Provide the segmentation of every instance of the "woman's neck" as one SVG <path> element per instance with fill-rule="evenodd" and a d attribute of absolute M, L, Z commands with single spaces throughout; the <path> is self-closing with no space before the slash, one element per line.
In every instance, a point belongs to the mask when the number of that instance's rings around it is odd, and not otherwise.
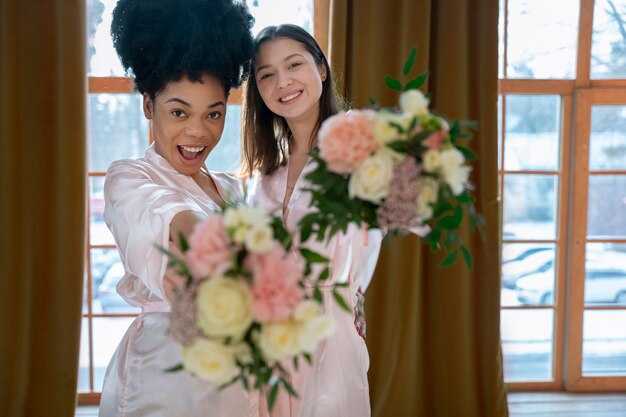
<path fill-rule="evenodd" d="M 312 145 L 311 140 L 314 125 L 310 123 L 288 123 L 291 132 L 292 140 L 291 147 L 289 151 L 291 156 L 307 154 L 310 150 Z"/>

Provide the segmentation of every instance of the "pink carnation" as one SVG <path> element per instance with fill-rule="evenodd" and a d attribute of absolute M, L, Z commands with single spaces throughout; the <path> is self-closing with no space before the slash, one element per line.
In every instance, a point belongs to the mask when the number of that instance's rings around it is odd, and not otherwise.
<path fill-rule="evenodd" d="M 371 112 L 354 110 L 347 113 L 341 112 L 331 117 L 325 121 L 319 131 L 318 140 L 321 158 L 326 162 L 330 171 L 341 174 L 351 173 L 369 156 L 378 149 L 379 145 L 374 136 L 374 119 Z"/>
<path fill-rule="evenodd" d="M 246 265 L 251 271 L 253 275 L 253 283 L 251 289 L 253 297 L 253 316 L 260 321 L 278 321 L 287 319 L 292 313 L 295 308 L 303 299 L 303 291 L 297 284 L 303 276 L 303 264 L 300 258 L 291 253 L 286 253 L 282 246 L 277 244 L 270 252 L 262 255 L 254 254 L 249 255 L 246 261 Z"/>
<path fill-rule="evenodd" d="M 198 224 L 188 239 L 189 249 L 185 254 L 186 260 L 193 277 L 199 280 L 224 273 L 230 267 L 232 260 L 232 255 L 230 247 L 230 242 L 223 221 L 223 217 L 219 215 L 214 215 L 205 221 Z"/>

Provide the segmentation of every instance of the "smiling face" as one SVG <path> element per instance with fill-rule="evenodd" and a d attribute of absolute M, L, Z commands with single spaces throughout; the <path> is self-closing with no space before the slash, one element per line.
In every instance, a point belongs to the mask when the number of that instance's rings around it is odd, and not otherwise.
<path fill-rule="evenodd" d="M 265 103 L 272 112 L 285 118 L 289 124 L 296 122 L 310 123 L 312 127 L 317 121 L 319 113 L 319 101 L 322 91 L 322 84 L 326 77 L 326 69 L 323 65 L 318 64 L 302 43 L 288 38 L 278 38 L 262 43 L 257 54 L 255 64 L 255 79 L 260 95 Z"/>
<path fill-rule="evenodd" d="M 152 100 L 144 93 L 144 113 L 147 118 L 152 121 L 152 131 L 154 138 L 156 152 L 163 157 L 179 172 L 186 175 L 193 175 L 199 171 L 207 157 L 220 140 L 224 127 L 227 101 L 223 86 L 218 79 L 210 75 L 204 75 L 199 82 L 192 82 L 185 78 L 175 82 L 171 82 Z"/>

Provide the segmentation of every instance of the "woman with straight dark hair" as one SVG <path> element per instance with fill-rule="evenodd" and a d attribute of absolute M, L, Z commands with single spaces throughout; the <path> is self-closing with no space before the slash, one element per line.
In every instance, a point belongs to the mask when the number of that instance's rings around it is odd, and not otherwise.
<path fill-rule="evenodd" d="M 308 184 L 305 176 L 314 165 L 307 165 L 310 151 L 315 148 L 319 129 L 324 120 L 336 113 L 339 107 L 333 84 L 331 69 L 323 52 L 313 37 L 300 27 L 286 24 L 264 28 L 255 38 L 256 54 L 249 69 L 250 73 L 244 85 L 244 100 L 242 112 L 243 174 L 252 177 L 249 192 L 249 203 L 280 212 L 288 229 L 295 232 L 300 219 L 313 209 L 309 207 L 310 195 L 304 190 Z M 379 231 L 366 232 L 351 226 L 346 232 L 335 235 L 328 243 L 309 242 L 310 247 L 330 259 L 330 275 L 327 286 L 322 287 L 324 312 L 333 316 L 336 329 L 329 338 L 320 344 L 312 356 L 312 365 L 301 363 L 297 370 L 286 363 L 291 373 L 291 381 L 298 394 L 297 398 L 281 393 L 271 413 L 271 417 L 370 417 L 369 390 L 367 375 L 369 357 L 363 337 L 359 333 L 364 331 L 360 324 L 355 325 L 355 315 L 342 310 L 332 297 L 332 286 L 335 282 L 346 285 L 340 290 L 344 299 L 352 306 L 356 308 L 360 290 L 364 291 L 372 276 L 380 248 L 382 236 Z"/>

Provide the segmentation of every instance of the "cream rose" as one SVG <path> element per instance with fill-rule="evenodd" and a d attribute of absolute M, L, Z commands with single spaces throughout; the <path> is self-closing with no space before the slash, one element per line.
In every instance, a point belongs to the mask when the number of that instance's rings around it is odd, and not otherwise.
<path fill-rule="evenodd" d="M 264 254 L 270 251 L 274 245 L 273 232 L 269 225 L 253 225 L 247 232 L 245 240 L 245 246 L 250 252 L 258 254 Z"/>
<path fill-rule="evenodd" d="M 391 123 L 401 126 L 404 129 L 405 133 L 408 129 L 414 116 L 408 113 L 403 113 L 399 114 L 387 111 L 381 111 L 376 113 L 374 119 L 374 136 L 376 140 L 381 146 L 397 140 L 402 140 L 406 138 L 406 133 L 403 135 Z"/>
<path fill-rule="evenodd" d="M 429 101 L 421 91 L 413 89 L 402 93 L 399 100 L 401 109 L 406 112 L 409 112 L 417 116 L 422 116 L 428 114 L 428 109 Z"/>
<path fill-rule="evenodd" d="M 453 147 L 443 150 L 441 153 L 441 166 L 442 176 L 445 182 L 451 187 L 452 191 L 455 195 L 461 194 L 464 188 L 464 185 L 468 180 L 471 169 L 471 167 L 463 165 L 464 163 L 464 158 L 461 152 Z"/>
<path fill-rule="evenodd" d="M 423 220 L 429 220 L 433 215 L 433 209 L 429 204 L 422 201 L 418 200 L 416 214 Z"/>
<path fill-rule="evenodd" d="M 231 380 L 234 376 L 236 371 L 236 367 L 234 351 L 232 347 L 223 345 L 222 343 L 205 339 L 196 339 L 194 343 L 190 346 L 181 348 L 181 354 L 183 365 L 186 369 L 200 378 L 218 384 L 222 384 Z"/>
<path fill-rule="evenodd" d="M 385 152 L 378 152 L 366 159 L 355 171 L 350 178 L 349 183 L 349 195 L 351 198 L 356 197 L 376 203 L 381 203 L 379 202 L 389 194 L 389 186 L 393 173 L 393 161 L 390 155 Z"/>
<path fill-rule="evenodd" d="M 271 223 L 271 219 L 269 215 L 262 209 L 249 207 L 240 207 L 236 210 L 238 210 L 243 222 L 247 225 L 251 227 L 255 226 L 268 225 Z"/>
<path fill-rule="evenodd" d="M 259 345 L 262 351 L 269 359 L 278 360 L 286 359 L 294 356 L 300 352 L 300 347 L 298 337 L 299 326 L 293 321 L 288 320 L 281 322 L 266 322 L 261 330 L 259 338 Z"/>
<path fill-rule="evenodd" d="M 438 150 L 432 149 L 426 152 L 423 157 L 423 169 L 427 172 L 434 173 L 441 165 L 441 154 Z"/>
<path fill-rule="evenodd" d="M 439 185 L 437 181 L 432 178 L 428 177 L 421 178 L 418 183 L 419 185 L 419 190 L 418 201 L 426 203 L 433 203 L 437 201 L 438 194 L 439 190 Z"/>
<path fill-rule="evenodd" d="M 294 310 L 293 314 L 293 318 L 297 321 L 301 322 L 309 320 L 315 317 L 319 314 L 320 310 L 320 305 L 317 301 L 308 299 L 301 302 Z"/>
<path fill-rule="evenodd" d="M 222 277 L 218 277 L 204 281 L 198 288 L 197 304 L 198 326 L 207 336 L 216 337 L 232 337 L 236 339 L 241 338 L 252 322 L 252 296 L 247 285 L 239 281 Z"/>
<path fill-rule="evenodd" d="M 318 315 L 303 323 L 299 326 L 298 339 L 300 350 L 309 353 L 313 353 L 318 343 L 323 339 L 329 336 L 335 329 L 333 320 L 328 315 Z"/>

